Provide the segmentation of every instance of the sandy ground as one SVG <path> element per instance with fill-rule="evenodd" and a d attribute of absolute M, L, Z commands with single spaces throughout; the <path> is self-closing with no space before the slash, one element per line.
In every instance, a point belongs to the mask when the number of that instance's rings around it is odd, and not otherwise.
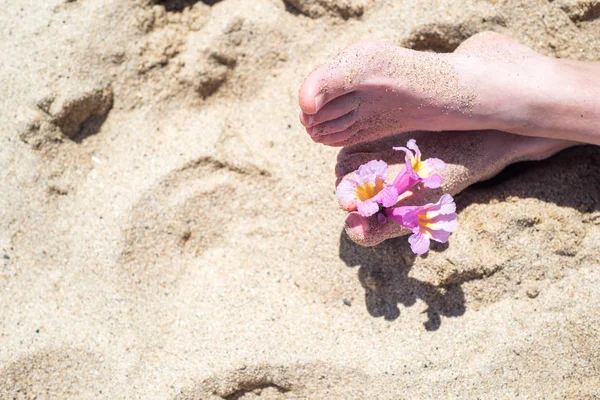
<path fill-rule="evenodd" d="M 309 71 L 358 39 L 370 37 L 421 50 L 452 52 L 463 39 L 486 29 L 504 33 L 547 55 L 600 61 L 600 3 L 596 0 L 439 0 L 435 1 L 285 0 L 161 1 L 137 0 L 1 0 L 0 9 L 0 383 L 0 399 L 173 399 L 310 398 L 379 399 L 448 398 L 599 399 L 600 389 L 600 150 L 590 145 L 568 150 L 546 161 L 514 165 L 492 181 L 470 188 L 457 197 L 461 226 L 446 246 L 435 246 L 427 257 L 414 258 L 404 237 L 368 249 L 355 245 L 342 233 L 344 213 L 337 208 L 333 187 L 337 149 L 313 144 L 298 122 L 297 90 Z"/>

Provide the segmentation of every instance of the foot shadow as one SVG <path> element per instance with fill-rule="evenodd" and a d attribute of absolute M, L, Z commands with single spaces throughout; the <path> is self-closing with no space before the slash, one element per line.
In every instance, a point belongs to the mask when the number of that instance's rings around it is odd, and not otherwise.
<path fill-rule="evenodd" d="M 600 211 L 600 147 L 589 145 L 585 145 L 565 150 L 546 160 L 521 162 L 510 165 L 493 178 L 475 184 L 455 197 L 460 210 L 471 204 L 480 204 L 492 201 L 504 201 L 510 198 L 535 198 L 547 203 L 553 203 L 559 206 L 572 208 L 584 214 Z"/>
<path fill-rule="evenodd" d="M 396 320 L 400 315 L 399 304 L 409 307 L 415 304 L 418 299 L 424 301 L 428 307 L 426 312 L 428 319 L 424 324 L 426 330 L 433 331 L 439 329 L 441 322 L 441 317 L 455 317 L 463 315 L 465 311 L 465 299 L 460 283 L 441 288 L 408 276 L 416 257 L 412 252 L 405 237 L 388 240 L 374 247 L 363 247 L 352 242 L 343 231 L 340 238 L 339 256 L 350 267 L 359 266 L 358 275 L 360 281 L 365 290 L 365 301 L 368 312 L 374 317 L 382 317 L 386 320 L 391 321 Z M 435 243 L 432 247 L 431 251 L 442 251 L 447 246 Z"/>

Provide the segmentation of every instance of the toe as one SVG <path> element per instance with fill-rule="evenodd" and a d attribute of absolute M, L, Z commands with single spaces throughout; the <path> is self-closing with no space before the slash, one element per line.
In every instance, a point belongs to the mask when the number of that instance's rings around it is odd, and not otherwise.
<path fill-rule="evenodd" d="M 353 87 L 345 85 L 343 72 L 326 65 L 322 65 L 312 72 L 304 81 L 300 89 L 299 96 L 299 103 L 303 112 L 310 115 L 317 113 L 324 105 L 338 97 L 353 91 Z"/>
<path fill-rule="evenodd" d="M 360 245 L 369 247 L 374 246 L 388 239 L 405 235 L 411 232 L 390 221 L 383 224 L 379 223 L 376 216 L 365 218 L 356 212 L 352 212 L 346 217 L 345 230 L 351 240 Z"/>
<path fill-rule="evenodd" d="M 299 92 L 299 103 L 301 108 L 304 113 L 311 115 L 315 114 L 331 101 L 339 97 L 352 92 L 356 89 L 366 72 L 369 71 L 368 64 L 365 60 L 368 60 L 375 49 L 381 48 L 383 45 L 368 41 L 363 41 L 350 46 L 338 55 L 329 63 L 320 66 L 312 72 L 309 75 L 304 81 Z"/>
<path fill-rule="evenodd" d="M 307 129 L 307 131 L 311 137 L 315 138 L 318 137 L 325 136 L 344 131 L 354 125 L 357 120 L 357 116 L 355 111 L 351 111 L 351 112 L 336 119 L 319 124 Z"/>
<path fill-rule="evenodd" d="M 301 121 L 305 127 L 311 127 L 325 122 L 334 120 L 343 116 L 357 109 L 359 104 L 357 100 L 357 95 L 355 91 L 333 100 L 324 106 L 315 114 L 308 114 L 301 111 Z"/>
<path fill-rule="evenodd" d="M 299 104 L 303 112 L 307 114 L 314 114 L 318 111 L 317 102 L 317 96 L 320 95 L 326 84 L 326 66 L 320 66 L 307 77 L 302 84 L 299 93 Z"/>
<path fill-rule="evenodd" d="M 340 132 L 333 133 L 328 135 L 313 137 L 313 140 L 318 143 L 330 146 L 337 147 L 343 146 L 353 137 L 357 134 L 357 130 L 354 125 Z"/>

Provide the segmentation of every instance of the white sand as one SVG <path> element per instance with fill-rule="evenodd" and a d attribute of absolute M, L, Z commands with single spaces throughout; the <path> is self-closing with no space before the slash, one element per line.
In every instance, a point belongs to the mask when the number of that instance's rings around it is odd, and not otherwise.
<path fill-rule="evenodd" d="M 427 258 L 413 258 L 404 237 L 367 249 L 352 244 L 342 233 L 343 215 L 333 194 L 337 150 L 313 144 L 298 122 L 297 91 L 305 75 L 357 39 L 370 37 L 423 50 L 452 51 L 465 37 L 489 29 L 505 33 L 547 55 L 600 60 L 600 14 L 597 1 L 502 1 L 450 0 L 428 1 L 288 0 L 224 0 L 212 6 L 187 0 L 183 13 L 141 0 L 0 1 L 0 304 L 0 399 L 103 399 L 374 398 L 597 398 L 600 392 L 600 151 L 592 146 L 569 150 L 547 161 L 513 168 L 493 185 L 470 189 L 457 197 L 461 226 L 447 247 L 437 245 Z"/>

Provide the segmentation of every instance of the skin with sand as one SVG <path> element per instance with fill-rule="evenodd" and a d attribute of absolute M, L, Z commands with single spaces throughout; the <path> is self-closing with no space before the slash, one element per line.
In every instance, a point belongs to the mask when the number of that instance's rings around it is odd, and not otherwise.
<path fill-rule="evenodd" d="M 593 77 L 600 75 L 600 64 L 555 59 L 540 55 L 507 37 L 486 31 L 466 40 L 452 54 L 435 54 L 418 52 L 378 42 L 362 41 L 347 48 L 330 62 L 315 69 L 305 80 L 300 89 L 300 120 L 315 143 L 343 147 L 339 154 L 336 172 L 339 184 L 344 176 L 352 173 L 361 165 L 371 160 L 384 160 L 390 167 L 390 172 L 397 173 L 404 160 L 404 154 L 395 154 L 391 147 L 403 145 L 414 138 L 429 156 L 443 159 L 448 167 L 441 173 L 444 183 L 438 191 L 418 191 L 405 202 L 412 204 L 436 202 L 441 193 L 456 194 L 472 184 L 492 177 L 508 165 L 519 161 L 544 159 L 564 149 L 583 143 L 600 144 L 600 133 L 595 127 L 600 119 L 600 82 Z M 356 207 L 341 205 L 349 213 L 346 219 L 346 230 L 351 239 L 360 245 L 373 246 L 386 239 L 410 233 L 397 224 L 382 224 L 374 217 L 365 217 L 356 212 Z"/>

